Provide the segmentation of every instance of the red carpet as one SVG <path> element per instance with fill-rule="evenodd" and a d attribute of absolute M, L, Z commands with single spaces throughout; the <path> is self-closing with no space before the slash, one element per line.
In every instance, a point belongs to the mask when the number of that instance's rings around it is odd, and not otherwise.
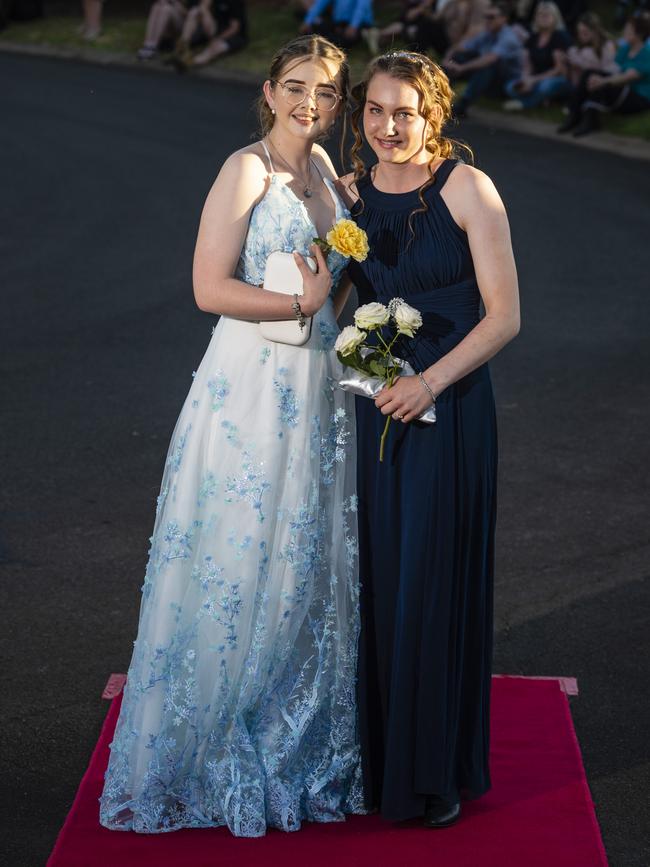
<path fill-rule="evenodd" d="M 324 825 L 305 823 L 301 831 L 291 834 L 271 830 L 264 839 L 234 839 L 226 829 L 178 831 L 157 836 L 104 830 L 98 823 L 98 804 L 109 747 L 120 706 L 120 695 L 113 699 L 97 745 L 70 812 L 48 862 L 48 867 L 229 867 L 426 867 L 602 867 L 607 864 L 565 693 L 567 680 L 497 677 L 493 679 L 492 720 L 492 790 L 480 800 L 463 804 L 463 817 L 457 826 L 439 831 L 428 831 L 415 822 L 394 825 L 374 816 L 354 817 L 343 823 Z"/>

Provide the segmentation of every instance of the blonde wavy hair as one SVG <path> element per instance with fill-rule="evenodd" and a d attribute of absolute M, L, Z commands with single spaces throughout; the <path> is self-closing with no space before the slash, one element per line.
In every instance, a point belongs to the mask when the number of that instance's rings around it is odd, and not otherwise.
<path fill-rule="evenodd" d="M 561 11 L 556 3 L 551 0 L 542 0 L 536 7 L 533 19 L 532 28 L 533 32 L 539 32 L 538 18 L 540 11 L 548 11 L 553 15 L 555 24 L 555 30 L 565 30 L 566 26 Z"/>
<path fill-rule="evenodd" d="M 350 77 L 349 68 L 345 52 L 328 40 L 316 33 L 295 38 L 278 50 L 271 60 L 268 77 L 271 81 L 272 88 L 276 87 L 275 81 L 305 60 L 330 61 L 336 65 L 342 99 L 336 110 L 337 114 L 343 114 L 343 121 L 341 137 L 341 149 L 347 133 L 346 111 L 350 90 Z M 260 94 L 256 102 L 259 125 L 259 134 L 262 138 L 271 131 L 275 120 L 264 94 Z"/>
<path fill-rule="evenodd" d="M 447 137 L 443 133 L 444 126 L 452 117 L 453 92 L 446 74 L 441 67 L 426 55 L 417 52 L 397 50 L 377 57 L 369 64 L 361 81 L 352 88 L 352 95 L 355 105 L 351 115 L 350 125 L 354 139 L 350 152 L 353 171 L 353 178 L 350 185 L 356 182 L 368 172 L 359 155 L 364 140 L 360 128 L 369 85 L 375 75 L 383 73 L 407 83 L 415 89 L 418 95 L 418 111 L 427 123 L 427 135 L 424 145 L 430 156 L 428 164 L 429 177 L 419 189 L 418 194 L 421 206 L 412 211 L 408 220 L 409 227 L 414 237 L 412 221 L 416 214 L 429 210 L 423 194 L 435 183 L 435 176 L 431 166 L 438 158 L 461 157 L 462 152 L 473 163 L 473 153 L 467 145 Z"/>

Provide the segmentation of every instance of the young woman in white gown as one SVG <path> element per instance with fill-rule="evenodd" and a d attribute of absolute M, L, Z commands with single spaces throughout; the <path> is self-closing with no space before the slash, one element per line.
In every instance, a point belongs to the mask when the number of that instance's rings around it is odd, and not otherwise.
<path fill-rule="evenodd" d="M 354 408 L 350 397 L 332 384 L 341 371 L 332 348 L 337 335 L 336 288 L 347 260 L 333 250 L 326 259 L 311 239 L 324 235 L 336 220 L 349 215 L 334 186 L 336 175 L 326 152 L 315 143 L 335 121 L 347 98 L 348 74 L 343 52 L 319 36 L 297 38 L 275 55 L 260 103 L 263 139 L 229 156 L 207 197 L 198 234 L 194 266 L 195 297 L 200 309 L 221 315 L 175 427 L 164 472 L 141 601 L 139 627 L 100 801 L 100 823 L 109 829 L 156 833 L 187 827 L 227 826 L 235 836 L 260 836 L 270 827 L 297 831 L 303 819 L 325 822 L 342 820 L 346 812 L 362 812 L 355 697 L 358 620 Z M 296 257 L 303 276 L 302 312 L 314 316 L 310 340 L 300 348 L 263 339 L 258 320 L 292 319 L 292 296 L 261 289 L 268 254 L 277 250 L 315 256 L 319 271 L 312 275 L 301 256 Z"/>

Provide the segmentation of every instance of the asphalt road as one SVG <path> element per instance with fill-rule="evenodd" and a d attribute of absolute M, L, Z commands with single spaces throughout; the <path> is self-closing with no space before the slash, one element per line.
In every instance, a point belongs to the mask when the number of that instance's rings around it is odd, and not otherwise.
<path fill-rule="evenodd" d="M 5 864 L 43 865 L 76 791 L 108 706 L 99 696 L 109 673 L 127 669 L 135 632 L 149 538 L 168 438 L 208 340 L 214 320 L 194 307 L 191 291 L 191 257 L 202 201 L 226 154 L 245 143 L 254 129 L 253 92 L 243 86 L 60 62 L 0 56 L 0 287 L 1 460 L 2 726 Z M 510 213 L 523 299 L 523 332 L 492 364 L 498 403 L 501 453 L 495 672 L 577 676 L 581 692 L 571 707 L 610 862 L 615 867 L 641 867 L 650 863 L 647 793 L 650 788 L 648 687 L 648 583 L 650 543 L 646 502 L 650 411 L 648 307 L 650 177 L 643 163 L 465 123 L 460 132 L 475 149 L 478 164 L 495 180 Z"/>

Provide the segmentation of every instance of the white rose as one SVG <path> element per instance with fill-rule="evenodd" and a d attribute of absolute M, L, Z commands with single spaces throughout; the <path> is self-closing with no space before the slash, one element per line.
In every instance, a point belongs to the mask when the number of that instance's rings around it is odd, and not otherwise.
<path fill-rule="evenodd" d="M 391 304 L 391 312 L 397 325 L 398 332 L 412 338 L 416 332 L 422 326 L 422 317 L 419 311 L 409 305 L 401 299 L 395 299 Z"/>
<path fill-rule="evenodd" d="M 387 324 L 389 320 L 390 316 L 389 312 L 386 306 L 377 302 L 372 302 L 361 306 L 355 311 L 354 318 L 357 327 L 362 329 L 373 330 Z"/>
<path fill-rule="evenodd" d="M 345 357 L 353 354 L 356 349 L 365 339 L 368 334 L 351 325 L 345 327 L 338 336 L 334 346 L 335 350 Z"/>

